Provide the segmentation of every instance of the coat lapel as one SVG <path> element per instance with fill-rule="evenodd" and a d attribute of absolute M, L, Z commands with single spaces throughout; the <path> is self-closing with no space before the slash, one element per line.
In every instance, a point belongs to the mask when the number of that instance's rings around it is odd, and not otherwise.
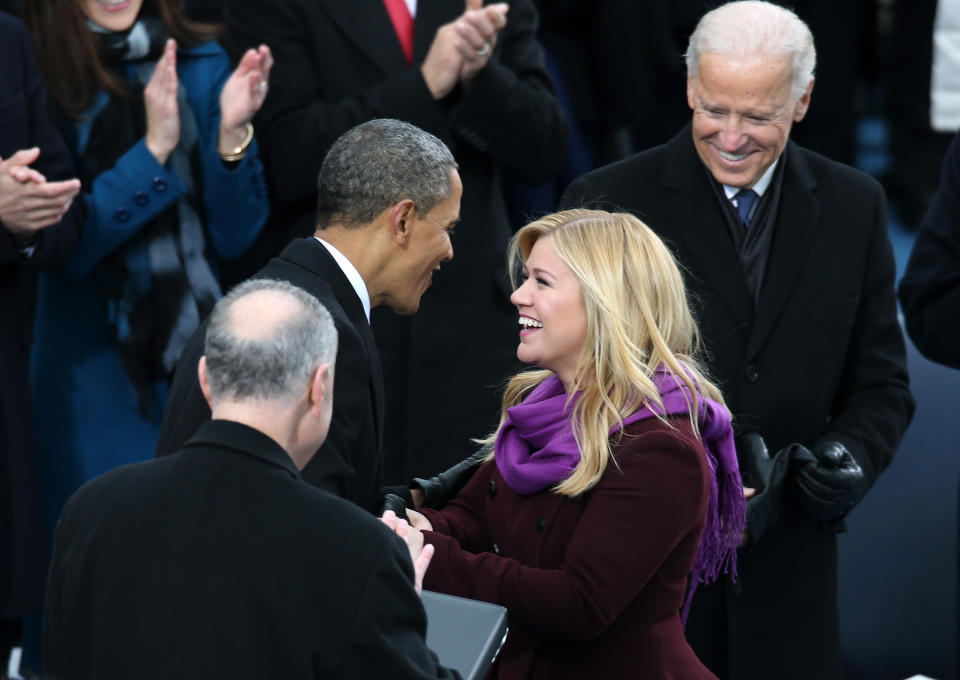
<path fill-rule="evenodd" d="M 404 55 L 391 21 L 381 0 L 326 0 L 322 6 L 326 11 L 332 22 L 378 65 L 384 74 L 395 73 L 407 69 Z"/>
<path fill-rule="evenodd" d="M 690 125 L 686 127 L 669 142 L 664 157 L 663 183 L 670 196 L 666 210 L 678 238 L 690 253 L 706 278 L 705 284 L 717 291 L 718 297 L 724 301 L 730 312 L 739 323 L 749 323 L 753 317 L 753 303 L 731 238 L 721 216 L 719 221 L 717 202 L 706 171 L 693 146 Z"/>
<path fill-rule="evenodd" d="M 367 351 L 372 399 L 373 400 L 377 442 L 381 442 L 384 417 L 384 392 L 382 368 L 375 339 L 364 311 L 363 306 L 353 287 L 337 263 L 324 246 L 311 237 L 293 241 L 284 251 L 280 257 L 300 266 L 318 275 L 330 286 L 353 325 L 361 337 Z"/>
<path fill-rule="evenodd" d="M 748 345 L 747 356 L 751 356 L 760 348 L 786 304 L 797 277 L 805 266 L 820 223 L 820 204 L 813 192 L 817 182 L 799 148 L 791 142 L 787 148 L 781 193 L 771 250 L 765 272 L 756 318 Z"/>

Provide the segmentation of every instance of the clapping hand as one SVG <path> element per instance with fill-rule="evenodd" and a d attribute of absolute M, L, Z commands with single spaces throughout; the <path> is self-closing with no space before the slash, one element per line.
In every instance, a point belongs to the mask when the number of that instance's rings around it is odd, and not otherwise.
<path fill-rule="evenodd" d="M 455 23 L 455 30 L 460 39 L 456 44 L 457 49 L 463 58 L 459 79 L 462 84 L 468 83 L 489 61 L 496 45 L 499 34 L 507 24 L 506 16 L 510 6 L 503 2 L 484 7 L 481 0 L 466 0 L 466 11 Z"/>
<path fill-rule="evenodd" d="M 179 142 L 180 134 L 179 108 L 177 99 L 178 79 L 176 68 L 176 41 L 169 39 L 149 81 L 144 90 L 147 129 L 146 136 L 146 146 L 160 164 L 164 164 Z"/>
<path fill-rule="evenodd" d="M 268 92 L 270 72 L 274 63 L 270 49 L 265 44 L 256 48 L 247 50 L 241 58 L 236 68 L 224 85 L 220 95 L 221 122 L 218 147 L 221 154 L 227 154 L 242 143 L 246 135 L 246 127 L 262 106 Z"/>
<path fill-rule="evenodd" d="M 434 99 L 438 100 L 444 98 L 459 84 L 467 84 L 489 61 L 501 30 L 506 26 L 506 15 L 509 8 L 505 2 L 482 7 L 482 0 L 465 0 L 465 11 L 460 17 L 438 29 L 421 69 L 424 80 Z"/>
<path fill-rule="evenodd" d="M 29 166 L 40 157 L 40 149 L 35 147 L 18 151 L 6 160 L 0 159 L 0 221 L 20 247 L 27 246 L 40 230 L 59 222 L 70 207 L 82 185 L 78 179 L 49 182 L 44 175 Z"/>

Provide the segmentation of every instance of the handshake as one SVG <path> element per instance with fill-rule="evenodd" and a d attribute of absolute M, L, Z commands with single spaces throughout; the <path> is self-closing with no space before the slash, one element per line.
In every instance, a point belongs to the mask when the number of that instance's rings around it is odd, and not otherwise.
<path fill-rule="evenodd" d="M 779 521 L 782 500 L 788 478 L 792 481 L 790 491 L 814 521 L 828 522 L 840 519 L 853 508 L 867 490 L 863 470 L 843 444 L 835 441 L 820 441 L 809 448 L 797 443 L 790 444 L 771 456 L 763 439 L 758 433 L 750 432 L 737 439 L 737 452 L 745 487 L 753 487 L 756 492 L 747 500 L 747 543 L 757 541 Z"/>

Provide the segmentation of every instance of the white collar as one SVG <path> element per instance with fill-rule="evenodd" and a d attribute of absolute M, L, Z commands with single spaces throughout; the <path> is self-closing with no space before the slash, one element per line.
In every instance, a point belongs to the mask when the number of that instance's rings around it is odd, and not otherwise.
<path fill-rule="evenodd" d="M 757 193 L 758 197 L 762 197 L 772 181 L 774 172 L 779 162 L 779 156 L 761 177 L 752 188 Z M 729 186 L 724 184 L 723 187 L 725 194 L 728 199 L 732 199 L 742 188 L 740 187 Z"/>
<path fill-rule="evenodd" d="M 371 309 L 371 304 L 367 287 L 362 277 L 359 272 L 350 260 L 340 251 L 335 246 L 319 237 L 313 236 L 317 241 L 324 246 L 336 262 L 354 289 L 362 304 L 368 323 L 370 323 Z"/>

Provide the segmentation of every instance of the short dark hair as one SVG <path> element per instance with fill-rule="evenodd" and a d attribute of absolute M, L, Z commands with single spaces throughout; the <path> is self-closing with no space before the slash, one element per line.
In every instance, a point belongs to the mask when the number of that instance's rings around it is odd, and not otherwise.
<path fill-rule="evenodd" d="M 317 299 L 303 290 L 286 282 L 270 279 L 253 279 L 239 285 L 217 303 L 210 317 L 205 338 L 205 353 L 209 386 L 214 402 L 222 397 L 238 400 L 292 398 L 303 390 L 317 366 L 324 363 L 334 366 L 338 339 L 332 316 Z M 280 322 L 263 337 L 239 337 L 236 331 L 237 322 L 231 311 L 238 300 L 261 291 L 270 291 L 287 295 L 302 308 L 302 312 Z"/>
<path fill-rule="evenodd" d="M 383 210 L 404 199 L 411 199 L 418 213 L 424 215 L 449 196 L 451 191 L 450 170 L 458 168 L 453 155 L 440 139 L 408 123 L 391 119 L 374 119 L 352 128 L 338 138 L 326 155 L 318 177 L 317 226 L 322 229 L 335 223 L 351 229 L 372 222 Z"/>

